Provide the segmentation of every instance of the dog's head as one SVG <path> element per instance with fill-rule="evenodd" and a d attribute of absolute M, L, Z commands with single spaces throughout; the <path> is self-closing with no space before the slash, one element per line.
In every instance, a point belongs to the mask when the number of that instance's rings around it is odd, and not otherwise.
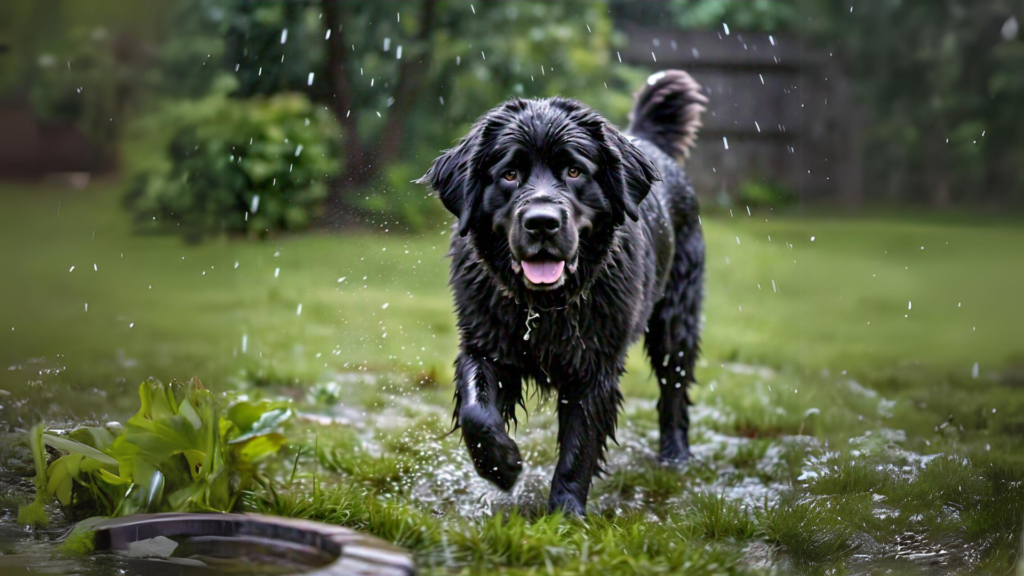
<path fill-rule="evenodd" d="M 531 291 L 555 291 L 569 284 L 582 285 L 580 278 L 572 278 L 600 260 L 609 247 L 616 226 L 639 218 L 639 205 L 660 176 L 644 154 L 599 114 L 574 100 L 558 98 L 541 100 L 512 99 L 485 114 L 455 147 L 444 152 L 420 181 L 431 185 L 447 209 L 458 217 L 458 234 L 469 235 L 491 268 L 502 274 L 509 285 L 519 283 Z"/>

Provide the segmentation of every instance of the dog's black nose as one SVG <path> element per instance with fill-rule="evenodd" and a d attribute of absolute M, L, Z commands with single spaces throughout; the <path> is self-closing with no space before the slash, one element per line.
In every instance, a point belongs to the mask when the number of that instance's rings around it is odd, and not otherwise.
<path fill-rule="evenodd" d="M 551 205 L 540 205 L 528 208 L 523 215 L 522 222 L 525 229 L 536 234 L 552 234 L 560 229 L 562 217 L 560 210 L 556 207 Z"/>

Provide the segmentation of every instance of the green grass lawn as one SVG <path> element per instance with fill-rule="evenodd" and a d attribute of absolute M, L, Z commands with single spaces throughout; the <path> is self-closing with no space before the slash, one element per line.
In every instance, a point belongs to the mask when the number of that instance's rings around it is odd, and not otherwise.
<path fill-rule="evenodd" d="M 137 383 L 149 376 L 184 379 L 196 374 L 212 390 L 291 395 L 308 416 L 295 426 L 285 468 L 298 456 L 300 473 L 273 500 L 255 495 L 246 501 L 249 508 L 358 526 L 411 548 L 426 571 L 725 573 L 768 570 L 924 573 L 1006 571 L 1017 551 L 1024 510 L 1024 347 L 1021 343 L 1024 228 L 1014 220 L 804 216 L 743 209 L 707 217 L 708 275 L 704 348 L 694 411 L 695 462 L 682 472 L 656 466 L 656 389 L 639 350 L 632 354 L 624 386 L 627 402 L 605 478 L 596 481 L 586 522 L 541 514 L 555 453 L 552 407 L 535 407 L 516 433 L 527 462 L 522 480 L 508 496 L 476 478 L 450 427 L 451 366 L 457 343 L 448 290 L 445 228 L 413 236 L 389 232 L 302 235 L 254 243 L 221 238 L 191 247 L 176 237 L 134 235 L 115 183 L 95 183 L 83 192 L 10 185 L 0 188 L 0 391 L 0 423 L 22 429 L 39 420 L 118 420 L 135 410 Z"/>

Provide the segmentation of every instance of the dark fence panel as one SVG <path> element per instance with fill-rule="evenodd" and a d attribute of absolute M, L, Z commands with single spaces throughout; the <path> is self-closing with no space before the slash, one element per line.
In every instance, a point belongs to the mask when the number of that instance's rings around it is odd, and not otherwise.
<path fill-rule="evenodd" d="M 785 185 L 803 200 L 836 202 L 848 205 L 858 205 L 863 197 L 859 126 L 863 114 L 853 107 L 846 78 L 828 54 L 805 48 L 795 36 L 715 32 L 643 27 L 628 24 L 620 27 L 628 41 L 619 54 L 624 62 L 655 70 L 676 68 L 688 71 L 700 82 L 711 100 L 697 147 L 688 163 L 688 171 L 701 195 L 734 194 L 741 183 L 747 180 L 771 180 Z"/>

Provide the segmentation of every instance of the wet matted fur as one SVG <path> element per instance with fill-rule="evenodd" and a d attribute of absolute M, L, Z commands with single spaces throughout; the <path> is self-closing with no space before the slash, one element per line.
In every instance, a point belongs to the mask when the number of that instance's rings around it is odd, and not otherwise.
<path fill-rule="evenodd" d="M 623 133 L 581 102 L 569 99 L 509 100 L 483 115 L 456 146 L 442 154 L 423 178 L 458 219 L 452 233 L 450 278 L 460 330 L 460 352 L 456 361 L 455 419 L 479 474 L 506 491 L 514 485 L 522 466 L 519 449 L 508 433 L 528 382 L 557 398 L 559 455 L 550 492 L 550 507 L 583 514 L 591 482 L 601 467 L 608 438 L 613 439 L 621 396 L 618 385 L 630 345 L 643 336 L 659 386 L 660 459 L 668 463 L 688 460 L 688 394 L 699 349 L 699 322 L 704 266 L 704 247 L 695 194 L 680 164 L 694 143 L 706 100 L 697 83 L 683 71 L 654 73 L 637 94 L 629 128 Z"/>

